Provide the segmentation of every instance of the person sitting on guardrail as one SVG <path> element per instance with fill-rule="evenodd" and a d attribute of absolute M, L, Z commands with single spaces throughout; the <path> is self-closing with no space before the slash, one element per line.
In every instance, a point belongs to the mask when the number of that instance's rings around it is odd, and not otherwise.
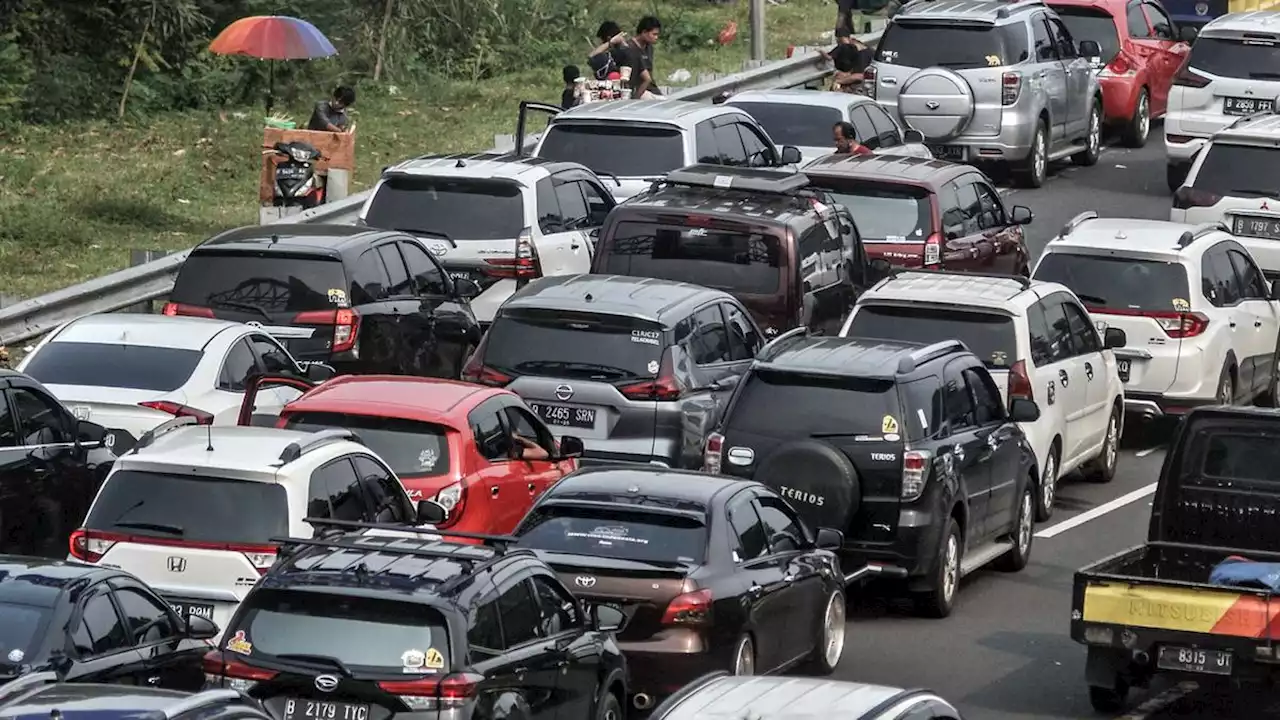
<path fill-rule="evenodd" d="M 350 86 L 338 86 L 334 90 L 331 98 L 317 103 L 309 122 L 308 129 L 313 131 L 346 132 L 350 130 L 349 118 L 345 110 L 354 105 L 356 97 L 355 92 Z"/>
<path fill-rule="evenodd" d="M 596 34 L 599 44 L 593 48 L 588 57 L 588 65 L 592 70 L 596 79 L 602 81 L 608 79 L 610 74 L 618 71 L 622 45 L 628 38 L 617 23 L 609 19 L 601 24 Z"/>
<path fill-rule="evenodd" d="M 874 153 L 856 140 L 856 130 L 851 123 L 842 121 L 834 124 L 833 129 L 833 139 L 836 147 L 835 154 L 870 155 Z"/>
<path fill-rule="evenodd" d="M 835 71 L 833 74 L 832 89 L 836 91 L 855 92 L 861 88 L 863 73 L 872 61 L 872 50 L 859 40 L 849 28 L 838 28 L 836 31 L 837 45 L 825 54 L 833 62 Z"/>

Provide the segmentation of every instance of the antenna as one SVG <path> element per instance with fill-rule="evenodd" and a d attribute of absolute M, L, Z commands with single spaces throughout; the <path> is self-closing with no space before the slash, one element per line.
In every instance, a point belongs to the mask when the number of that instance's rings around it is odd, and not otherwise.
<path fill-rule="evenodd" d="M 206 452 L 213 452 L 214 450 L 212 443 L 212 421 L 210 424 L 206 425 L 207 433 L 207 443 Z"/>

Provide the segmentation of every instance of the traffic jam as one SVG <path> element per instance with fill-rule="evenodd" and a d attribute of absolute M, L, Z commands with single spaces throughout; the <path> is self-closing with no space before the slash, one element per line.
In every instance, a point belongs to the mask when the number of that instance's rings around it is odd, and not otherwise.
<path fill-rule="evenodd" d="M 162 312 L 86 315 L 45 336 L 0 381 L 9 400 L 0 419 L 0 528 L 0 710 L 51 683 L 116 683 L 182 692 L 235 691 L 250 717 L 278 720 L 577 720 L 843 716 L 883 720 L 963 717 L 956 703 L 904 676 L 891 685 L 861 681 L 875 657 L 845 648 L 880 620 L 851 617 L 862 596 L 878 596 L 938 634 L 965 632 L 957 601 L 981 574 L 1011 574 L 1036 586 L 1035 541 L 1080 522 L 1060 486 L 1113 486 L 1126 439 L 1164 431 L 1164 463 L 1146 466 L 1146 539 L 1121 553 L 1084 558 L 1063 576 L 1057 637 L 1082 658 L 1083 676 L 1057 673 L 1055 687 L 1080 691 L 1100 717 L 1128 716 L 1148 688 L 1268 686 L 1280 665 L 1280 541 L 1275 453 L 1279 443 L 1280 339 L 1280 70 L 1280 11 L 1231 12 L 1196 26 L 1154 0 L 914 0 L 892 16 L 857 93 L 810 90 L 749 91 L 709 104 L 658 99 L 593 102 L 552 115 L 531 153 L 427 155 L 386 167 L 354 225 L 278 224 L 232 229 L 200 242 L 185 260 Z M 1008 199 L 1008 187 L 1039 189 L 1063 163 L 1094 173 L 1108 136 L 1133 149 L 1145 143 L 1162 120 L 1171 197 L 1168 221 L 1106 216 L 1081 206 L 1041 249 L 1026 242 L 1036 213 Z M 866 152 L 830 152 L 848 125 Z"/>

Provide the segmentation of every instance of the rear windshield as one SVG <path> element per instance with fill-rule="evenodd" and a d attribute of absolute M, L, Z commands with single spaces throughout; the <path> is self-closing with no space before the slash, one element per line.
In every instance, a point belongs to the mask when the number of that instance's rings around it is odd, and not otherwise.
<path fill-rule="evenodd" d="M 1077 44 L 1084 40 L 1093 40 L 1099 44 L 1101 51 L 1100 60 L 1104 63 L 1109 63 L 1120 50 L 1119 37 L 1114 17 L 1106 11 L 1087 7 L 1068 5 L 1054 5 L 1053 7 L 1067 27 L 1072 38 Z"/>
<path fill-rule="evenodd" d="M 445 428 L 431 423 L 378 416 L 318 412 L 292 412 L 285 415 L 287 429 L 310 432 L 336 427 L 349 429 L 357 433 L 361 441 L 381 457 L 398 477 L 413 476 L 417 477 L 441 475 L 449 471 L 450 459 Z"/>
<path fill-rule="evenodd" d="M 832 126 L 844 119 L 839 109 L 798 104 L 758 102 L 741 102 L 733 105 L 752 115 L 776 144 L 800 146 L 832 146 Z"/>
<path fill-rule="evenodd" d="M 1189 57 L 1189 67 L 1217 76 L 1244 79 L 1280 80 L 1280 44 L 1266 41 L 1201 37 L 1193 44 Z"/>
<path fill-rule="evenodd" d="M 347 284 L 343 266 L 336 257 L 331 259 L 282 255 L 202 253 L 191 254 L 183 264 L 170 298 L 175 303 L 214 308 L 222 307 L 253 312 L 255 308 L 267 313 L 298 312 L 331 308 L 330 295 L 335 290 L 346 296 Z"/>
<path fill-rule="evenodd" d="M 915 307 L 901 307 L 866 305 L 858 309 L 848 330 L 847 336 L 886 339 L 927 344 L 954 339 L 960 340 L 991 369 L 1006 369 L 1016 361 L 1016 337 L 1012 318 L 992 313 Z"/>
<path fill-rule="evenodd" d="M 486 366 L 509 373 L 598 380 L 610 382 L 655 377 L 664 348 L 664 339 L 660 326 L 650 322 L 612 315 L 534 310 L 512 310 L 501 313 L 491 327 L 486 337 L 483 361 Z"/>
<path fill-rule="evenodd" d="M 778 290 L 781 282 L 782 255 L 778 237 L 764 233 L 705 227 L 688 227 L 658 223 L 620 222 L 604 245 L 603 273 L 674 280 L 723 290 L 736 294 L 770 294 Z"/>
<path fill-rule="evenodd" d="M 813 185 L 828 190 L 835 202 L 846 206 L 855 221 L 859 234 L 864 242 L 911 243 L 924 243 L 933 230 L 932 207 L 929 190 L 900 184 L 839 181 L 815 178 Z"/>
<path fill-rule="evenodd" d="M 184 385 L 190 377 L 203 356 L 202 351 L 158 347 L 143 345 L 126 345 L 53 341 L 47 344 L 32 356 L 24 369 L 25 373 L 47 385 L 75 385 L 118 388 L 163 392 L 170 392 Z"/>
<path fill-rule="evenodd" d="M 485 240 L 516 239 L 526 225 L 521 187 L 512 182 L 468 179 L 392 177 L 377 187 L 364 221 L 370 226 L 416 233 L 441 233 L 454 240 Z"/>
<path fill-rule="evenodd" d="M 588 124 L 560 123 L 551 125 L 538 151 L 539 156 L 547 159 L 579 163 L 597 172 L 611 174 L 621 177 L 656 177 L 685 166 L 682 134 L 676 129 L 640 124 Z"/>
<path fill-rule="evenodd" d="M 1198 483 L 1193 473 L 1187 480 L 1212 487 L 1222 487 L 1222 480 L 1246 480 L 1258 482 L 1280 482 L 1280 439 L 1273 432 L 1237 433 L 1221 431 L 1207 431 L 1208 439 L 1204 446 L 1204 461 L 1201 473 L 1204 479 Z"/>
<path fill-rule="evenodd" d="M 288 535 L 288 508 L 285 488 L 278 484 L 123 469 L 109 476 L 85 521 L 85 527 L 94 530 L 199 542 L 250 544 L 268 544 L 271 538 Z"/>
<path fill-rule="evenodd" d="M 1178 263 L 1164 262 L 1127 258 L 1091 256 L 1062 253 L 1050 253 L 1042 259 L 1034 274 L 1034 279 L 1062 284 L 1072 289 L 1089 310 L 1119 309 L 1123 310 L 1166 311 L 1184 309 L 1189 295 L 1186 269 Z"/>
<path fill-rule="evenodd" d="M 815 433 L 846 433 L 851 437 L 861 434 L 882 436 L 887 418 L 894 418 L 895 426 L 903 419 L 895 385 L 892 381 L 810 375 L 766 370 L 752 371 L 738 393 L 727 419 L 727 430 L 769 437 L 805 437 Z"/>
<path fill-rule="evenodd" d="M 393 672 L 406 675 L 448 673 L 451 669 L 447 625 L 444 617 L 437 611 L 421 604 L 369 598 L 353 598 L 338 594 L 258 589 L 246 597 L 238 623 L 223 636 L 251 643 L 253 655 L 279 658 L 290 662 L 307 663 L 316 661 L 302 657 L 290 659 L 289 655 L 337 658 L 350 670 L 380 673 Z M 322 671 L 334 670 L 320 661 Z"/>
<path fill-rule="evenodd" d="M 52 611 L 46 608 L 20 604 L 0 602 L 0 668 L 15 669 L 25 663 L 29 663 L 43 637 L 41 633 Z M 13 673 L 0 671 L 0 676 Z"/>
<path fill-rule="evenodd" d="M 541 507 L 522 523 L 519 532 L 521 546 L 542 550 L 599 557 L 659 563 L 673 562 L 696 564 L 704 561 L 707 533 L 706 523 L 690 518 L 634 510 L 618 511 L 559 506 L 553 505 Z"/>
<path fill-rule="evenodd" d="M 1280 148 L 1273 148 L 1215 143 L 1211 144 L 1197 172 L 1192 186 L 1197 189 L 1221 195 L 1254 196 L 1276 197 L 1280 192 Z M 1247 174 L 1240 172 L 1241 168 L 1248 168 Z"/>
<path fill-rule="evenodd" d="M 965 69 L 1004 66 L 1023 61 L 1029 57 L 1024 27 L 1021 23 L 996 27 L 978 24 L 970 25 L 951 23 L 943 25 L 892 22 L 885 31 L 878 47 L 875 59 L 880 62 L 916 68 L 939 66 L 951 69 Z"/>

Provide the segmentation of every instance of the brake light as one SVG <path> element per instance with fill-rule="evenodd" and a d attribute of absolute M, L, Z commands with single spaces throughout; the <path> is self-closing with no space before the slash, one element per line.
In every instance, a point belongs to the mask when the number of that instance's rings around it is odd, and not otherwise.
<path fill-rule="evenodd" d="M 1195 73 L 1191 70 L 1189 65 L 1190 59 L 1190 54 L 1184 59 L 1173 79 L 1173 85 L 1194 88 L 1205 88 L 1211 81 L 1211 80 Z"/>
<path fill-rule="evenodd" d="M 681 397 L 681 387 L 675 376 L 671 349 L 667 347 L 662 356 L 659 372 L 654 379 L 640 382 L 627 383 L 618 387 L 619 392 L 624 396 L 630 399 L 641 400 L 672 401 L 677 400 Z"/>
<path fill-rule="evenodd" d="M 924 254 L 923 265 L 926 267 L 941 264 L 941 249 L 943 238 L 940 233 L 932 233 L 926 240 L 924 248 Z"/>
<path fill-rule="evenodd" d="M 1117 53 L 1114 57 L 1103 69 L 1101 76 L 1127 77 L 1135 75 L 1136 71 L 1132 62 L 1129 58 L 1122 53 Z"/>
<path fill-rule="evenodd" d="M 272 545 L 241 544 L 190 540 L 140 535 L 130 535 L 97 531 L 84 528 L 79 528 L 71 534 L 69 542 L 70 555 L 84 562 L 97 563 L 112 546 L 120 542 L 157 546 L 224 551 L 241 553 L 260 575 L 264 575 L 275 562 L 277 549 Z"/>
<path fill-rule="evenodd" d="M 476 351 L 460 375 L 463 381 L 497 387 L 501 387 L 511 382 L 513 378 L 492 368 L 483 365 L 479 350 Z"/>
<path fill-rule="evenodd" d="M 84 528 L 80 528 L 72 532 L 69 541 L 69 552 L 75 559 L 88 563 L 96 563 L 124 536 L 119 536 L 96 533 Z"/>
<path fill-rule="evenodd" d="M 437 524 L 437 527 L 446 528 L 455 524 L 462 515 L 466 505 L 466 488 L 461 482 L 451 484 L 441 489 L 435 496 L 433 500 L 442 506 L 448 512 L 445 520 Z"/>
<path fill-rule="evenodd" d="M 1172 205 L 1173 209 L 1188 209 L 1196 207 L 1211 207 L 1216 204 L 1222 199 L 1221 195 L 1188 186 L 1182 186 L 1177 189 L 1173 196 Z"/>
<path fill-rule="evenodd" d="M 212 309 L 208 308 L 177 303 L 167 302 L 163 307 L 162 314 L 168 316 L 188 316 L 210 318 L 214 318 L 214 313 Z"/>
<path fill-rule="evenodd" d="M 345 352 L 355 350 L 358 339 L 358 332 L 360 320 L 359 313 L 349 307 L 329 310 L 309 311 L 298 313 L 292 321 L 297 324 L 322 325 L 334 325 L 331 352 Z"/>
<path fill-rule="evenodd" d="M 877 72 L 876 66 L 872 65 L 864 69 L 863 74 L 863 80 L 862 87 L 866 95 L 874 100 L 876 96 Z"/>
<path fill-rule="evenodd" d="M 1027 371 L 1025 361 L 1019 360 L 1010 368 L 1007 391 L 1009 400 L 1019 399 L 1034 400 L 1033 387 Z"/>
<path fill-rule="evenodd" d="M 722 455 L 724 436 L 719 433 L 712 433 L 707 438 L 704 451 L 704 462 L 703 471 L 708 473 L 715 474 L 720 473 L 722 464 Z"/>
<path fill-rule="evenodd" d="M 713 596 L 710 588 L 686 593 L 676 597 L 668 605 L 660 622 L 664 625 L 697 625 L 709 623 L 711 613 Z"/>
<path fill-rule="evenodd" d="M 484 676 L 474 673 L 451 673 L 443 678 L 423 678 L 411 680 L 391 681 L 381 681 L 376 684 L 384 691 L 396 696 L 412 710 L 441 710 L 461 708 L 471 701 L 477 694 L 480 683 L 484 681 Z"/>
<path fill-rule="evenodd" d="M 160 411 L 178 417 L 194 417 L 197 424 L 210 425 L 214 422 L 214 415 L 205 411 L 171 401 L 148 401 L 139 403 L 138 406 Z"/>
<path fill-rule="evenodd" d="M 513 278 L 519 280 L 527 280 L 542 277 L 542 272 L 539 255 L 536 246 L 533 242 L 531 228 L 524 228 L 516 240 L 514 257 L 508 258 L 488 258 L 484 261 L 490 266 L 484 271 L 488 276 L 499 278 Z"/>
<path fill-rule="evenodd" d="M 904 453 L 901 489 L 901 499 L 905 501 L 914 501 L 922 495 L 926 485 L 932 453 L 927 451 L 912 450 Z"/>
<path fill-rule="evenodd" d="M 273 680 L 279 672 L 251 666 L 228 657 L 224 651 L 216 649 L 204 654 L 202 661 L 207 685 L 218 687 L 226 686 L 239 692 L 247 692 L 260 682 Z"/>
<path fill-rule="evenodd" d="M 1153 319 L 1170 338 L 1178 339 L 1195 337 L 1204 334 L 1210 319 L 1202 312 L 1153 311 L 1133 310 L 1127 309 L 1089 308 L 1091 313 L 1144 317 Z"/>
<path fill-rule="evenodd" d="M 715 223 L 715 219 L 707 216 L 693 215 L 689 215 L 684 218 L 684 225 L 694 227 L 710 227 Z"/>
<path fill-rule="evenodd" d="M 1022 77 L 1020 73 L 1011 71 L 1002 73 L 1002 95 L 1001 97 L 1003 106 L 1010 106 L 1015 104 L 1019 98 L 1022 84 Z"/>

